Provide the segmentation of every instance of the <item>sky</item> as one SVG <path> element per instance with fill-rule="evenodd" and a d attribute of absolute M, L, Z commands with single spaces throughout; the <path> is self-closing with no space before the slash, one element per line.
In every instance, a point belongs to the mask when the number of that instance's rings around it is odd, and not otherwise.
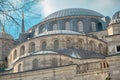
<path fill-rule="evenodd" d="M 42 21 L 42 19 L 43 19 L 49 15 L 55 12 L 56 11 L 63 9 L 70 8 L 83 8 L 93 10 L 98 12 L 104 15 L 104 16 L 108 16 L 112 17 L 114 13 L 120 10 L 120 0 L 41 0 L 36 4 L 32 6 L 33 7 L 28 7 L 28 9 L 30 8 L 30 11 L 25 10 L 25 23 L 26 31 L 33 26 L 38 23 Z M 14 27 L 14 29 L 13 28 L 7 29 L 5 30 L 9 33 L 15 38 L 18 38 L 20 31 L 21 26 L 19 26 L 19 28 Z M 18 5 L 19 2 L 16 3 L 14 2 L 15 5 Z M 31 14 L 32 13 L 37 14 L 35 15 Z M 20 1 L 22 0 L 18 0 L 16 1 Z M 40 15 L 38 16 L 40 17 L 36 16 L 36 15 Z M 10 30 L 14 30 L 15 31 L 12 31 Z M 10 27 L 9 25 L 8 27 Z M 17 35 L 16 33 L 17 31 Z"/>
<path fill-rule="evenodd" d="M 120 0 L 44 0 L 42 3 L 43 8 L 43 12 L 44 14 L 42 15 L 46 16 L 56 11 L 67 8 L 84 8 L 93 10 L 98 12 L 106 16 L 110 16 L 110 17 L 116 12 L 120 10 Z"/>

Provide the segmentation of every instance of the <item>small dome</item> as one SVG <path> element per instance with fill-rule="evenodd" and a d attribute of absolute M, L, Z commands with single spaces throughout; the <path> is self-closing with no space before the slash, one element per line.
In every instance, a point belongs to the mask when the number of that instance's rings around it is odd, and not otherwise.
<path fill-rule="evenodd" d="M 2 38 L 7 39 L 13 39 L 13 37 L 9 34 L 5 32 L 0 32 L 0 38 L 4 39 Z"/>
<path fill-rule="evenodd" d="M 95 11 L 81 8 L 72 8 L 68 9 L 64 9 L 56 12 L 52 14 L 45 18 L 45 20 L 56 18 L 64 17 L 69 16 L 91 16 L 104 17 L 103 15 Z"/>
<path fill-rule="evenodd" d="M 112 24 L 116 23 L 120 23 L 120 11 L 119 11 L 115 13 L 112 18 L 111 23 Z"/>

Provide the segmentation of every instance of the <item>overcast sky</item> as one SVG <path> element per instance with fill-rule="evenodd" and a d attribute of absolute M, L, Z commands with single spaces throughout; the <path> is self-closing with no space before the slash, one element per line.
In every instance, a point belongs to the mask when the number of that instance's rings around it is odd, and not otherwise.
<path fill-rule="evenodd" d="M 42 0 L 42 4 L 40 3 L 39 5 L 42 5 L 42 9 L 44 17 L 56 11 L 67 8 L 84 8 L 94 10 L 106 16 L 111 16 L 116 12 L 120 10 L 120 0 L 44 0 L 43 2 Z M 38 9 L 39 8 L 38 10 L 40 9 L 38 5 Z"/>

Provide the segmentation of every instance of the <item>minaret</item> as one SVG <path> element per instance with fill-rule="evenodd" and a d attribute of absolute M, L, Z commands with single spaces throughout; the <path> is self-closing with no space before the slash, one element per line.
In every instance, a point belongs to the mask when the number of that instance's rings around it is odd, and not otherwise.
<path fill-rule="evenodd" d="M 22 11 L 22 30 L 21 28 L 22 31 L 20 32 L 24 33 L 25 31 L 24 20 L 24 11 Z"/>

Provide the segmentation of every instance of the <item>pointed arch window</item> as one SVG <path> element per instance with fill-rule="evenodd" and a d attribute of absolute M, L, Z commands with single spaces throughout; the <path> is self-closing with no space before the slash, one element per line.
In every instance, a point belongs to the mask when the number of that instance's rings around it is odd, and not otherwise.
<path fill-rule="evenodd" d="M 83 23 L 84 22 L 80 21 L 76 24 L 78 24 L 78 28 L 79 32 L 83 32 Z"/>
<path fill-rule="evenodd" d="M 91 22 L 92 27 L 92 31 L 96 31 L 96 23 L 95 22 Z"/>
<path fill-rule="evenodd" d="M 25 46 L 22 46 L 20 49 L 20 56 L 24 55 L 25 53 Z"/>
<path fill-rule="evenodd" d="M 56 40 L 54 42 L 54 49 L 58 49 L 59 47 L 59 42 L 60 41 Z"/>
<path fill-rule="evenodd" d="M 32 63 L 32 69 L 38 69 L 38 60 L 36 59 L 34 59 Z"/>

